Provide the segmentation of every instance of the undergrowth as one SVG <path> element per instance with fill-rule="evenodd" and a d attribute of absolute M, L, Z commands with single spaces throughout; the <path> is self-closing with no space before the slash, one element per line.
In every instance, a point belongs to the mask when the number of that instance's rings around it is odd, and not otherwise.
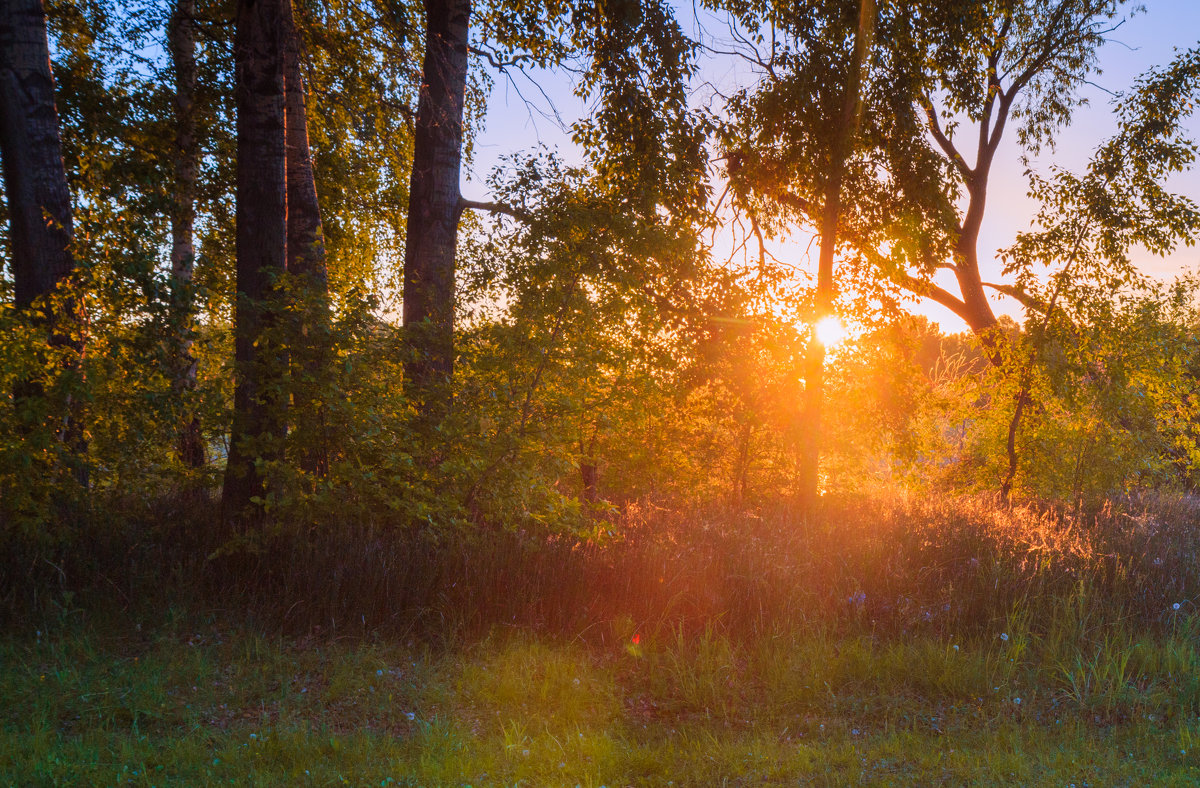
<path fill-rule="evenodd" d="M 806 626 L 840 634 L 903 635 L 918 633 L 944 640 L 1011 629 L 1064 640 L 1064 647 L 1091 642 L 1100 632 L 1167 632 L 1194 611 L 1199 592 L 1200 501 L 1187 496 L 1145 496 L 1081 515 L 1051 507 L 997 507 L 991 499 L 886 496 L 827 499 L 819 513 L 807 518 L 784 506 L 761 512 L 681 512 L 634 505 L 597 522 L 587 535 L 509 530 L 484 524 L 470 531 L 355 523 L 277 523 L 239 550 L 215 543 L 215 506 L 193 495 L 165 498 L 140 516 L 94 523 L 60 552 L 13 543 L 0 560 L 0 613 L 11 627 L 28 629 L 38 622 L 107 608 L 140 615 L 172 605 L 294 635 L 375 633 L 447 642 L 470 641 L 501 625 L 607 644 L 614 638 L 613 622 L 625 619 L 654 636 L 715 630 L 735 638 L 757 638 Z"/>

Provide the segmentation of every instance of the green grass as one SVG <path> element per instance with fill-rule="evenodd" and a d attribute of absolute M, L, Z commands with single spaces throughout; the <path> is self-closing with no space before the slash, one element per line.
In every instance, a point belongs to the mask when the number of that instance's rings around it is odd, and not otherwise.
<path fill-rule="evenodd" d="M 153 629 L 71 626 L 0 642 L 0 774 L 5 785 L 130 785 L 285 784 L 314 785 L 818 785 L 1193 785 L 1200 781 L 1200 726 L 1196 677 L 1200 662 L 1194 628 L 1184 621 L 1172 632 L 1138 638 L 1113 627 L 1074 638 L 1065 622 L 1034 638 L 1020 629 L 956 643 L 920 636 L 830 635 L 814 630 L 736 641 L 713 630 L 686 636 L 676 630 L 642 631 L 629 620 L 612 623 L 612 632 L 631 632 L 620 645 L 545 639 L 514 630 L 442 651 L 378 642 L 272 638 L 249 632 L 190 628 L 178 622 Z"/>
<path fill-rule="evenodd" d="M 270 552 L 226 564 L 171 562 L 170 540 L 142 539 L 85 552 L 92 564 L 42 561 L 55 575 L 0 577 L 4 634 L 0 634 L 0 785 L 371 785 L 470 786 L 951 785 L 1200 785 L 1200 503 L 1177 495 L 1076 516 L 1052 509 L 999 509 L 982 499 L 833 500 L 819 518 L 804 520 L 786 511 L 621 521 L 618 536 L 598 543 L 545 534 L 492 531 L 436 542 L 330 531 L 326 541 L 283 541 Z"/>

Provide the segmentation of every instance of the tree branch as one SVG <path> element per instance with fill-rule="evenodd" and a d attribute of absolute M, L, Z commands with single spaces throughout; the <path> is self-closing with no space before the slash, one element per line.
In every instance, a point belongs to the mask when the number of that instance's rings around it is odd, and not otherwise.
<path fill-rule="evenodd" d="M 461 217 L 461 212 L 467 209 L 489 213 L 506 215 L 527 223 L 532 220 L 532 215 L 524 210 L 504 203 L 479 201 L 470 200 L 460 197 L 458 205 L 458 212 Z"/>
<path fill-rule="evenodd" d="M 783 190 L 776 195 L 776 199 L 782 204 L 800 213 L 811 216 L 812 214 L 812 206 L 810 202 L 804 198 L 785 190 Z"/>
<path fill-rule="evenodd" d="M 923 280 L 901 271 L 892 273 L 890 277 L 894 283 L 916 295 L 935 301 L 953 312 L 967 324 L 971 326 L 970 312 L 964 302 L 946 290 L 927 280 Z"/>
<path fill-rule="evenodd" d="M 963 178 L 969 182 L 973 177 L 973 170 L 966 163 L 964 159 L 952 142 L 943 131 L 935 109 L 929 97 L 923 95 L 921 103 L 926 115 L 930 132 L 939 146 L 950 159 Z"/>
<path fill-rule="evenodd" d="M 1047 305 L 1028 292 L 1014 285 L 995 283 L 983 282 L 982 286 L 1013 298 L 1028 310 L 1044 314 L 1048 311 Z"/>

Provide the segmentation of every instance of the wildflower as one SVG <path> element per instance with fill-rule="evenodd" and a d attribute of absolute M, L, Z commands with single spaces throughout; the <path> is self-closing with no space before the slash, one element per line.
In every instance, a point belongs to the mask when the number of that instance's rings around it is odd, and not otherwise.
<path fill-rule="evenodd" d="M 1181 608 L 1181 603 L 1177 602 L 1173 604 L 1173 609 L 1177 611 Z"/>
<path fill-rule="evenodd" d="M 952 647 L 955 652 L 958 652 L 959 650 L 959 645 L 955 644 Z"/>
<path fill-rule="evenodd" d="M 1020 705 L 1021 703 L 1021 698 L 1017 697 L 1013 699 L 1014 704 L 1016 705 Z"/>
<path fill-rule="evenodd" d="M 1001 633 L 1000 638 L 1002 641 L 1006 642 L 1009 640 L 1009 636 L 1005 633 Z"/>
<path fill-rule="evenodd" d="M 382 676 L 383 675 L 383 671 L 382 669 L 378 669 L 376 672 L 377 677 L 378 676 Z"/>
<path fill-rule="evenodd" d="M 413 712 L 406 712 L 405 717 L 410 721 L 414 721 L 415 719 L 415 713 Z"/>
<path fill-rule="evenodd" d="M 636 645 L 640 643 L 640 633 L 635 633 L 632 638 L 632 642 L 635 646 Z"/>

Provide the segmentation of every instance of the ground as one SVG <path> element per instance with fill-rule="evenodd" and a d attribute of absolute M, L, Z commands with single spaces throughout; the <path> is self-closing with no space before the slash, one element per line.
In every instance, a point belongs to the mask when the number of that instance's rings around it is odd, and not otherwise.
<path fill-rule="evenodd" d="M 12 785 L 196 785 L 221 784 L 486 786 L 935 785 L 1200 785 L 1200 724 L 1189 708 L 1190 677 L 1170 675 L 1171 641 L 1132 644 L 1119 676 L 1097 658 L 1045 662 L 1018 636 L 965 638 L 960 644 L 923 636 L 835 636 L 801 631 L 739 643 L 712 629 L 687 635 L 615 622 L 602 638 L 550 638 L 521 631 L 498 631 L 476 642 L 427 647 L 400 637 L 284 638 L 238 629 L 172 624 L 119 627 L 65 621 L 46 630 L 9 634 L 0 644 L 0 774 Z"/>

